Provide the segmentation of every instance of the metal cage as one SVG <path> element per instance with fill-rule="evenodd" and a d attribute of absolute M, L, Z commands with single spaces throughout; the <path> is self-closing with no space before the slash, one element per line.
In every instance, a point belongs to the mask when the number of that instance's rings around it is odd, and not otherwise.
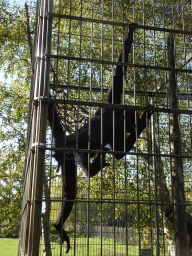
<path fill-rule="evenodd" d="M 65 255 L 66 242 L 62 243 L 54 224 L 61 208 L 67 200 L 73 204 L 72 210 L 64 223 L 64 229 L 71 240 L 68 255 L 87 255 L 94 256 L 107 255 L 130 256 L 191 255 L 192 245 L 192 203 L 191 184 L 192 132 L 191 128 L 192 102 L 192 31 L 192 4 L 190 0 L 174 1 L 158 0 L 154 1 L 98 0 L 84 1 L 80 0 L 50 1 L 39 0 L 37 4 L 36 29 L 34 41 L 30 106 L 22 207 L 18 255 Z M 113 84 L 115 69 L 118 65 L 124 70 L 120 103 L 105 101 L 110 87 L 114 98 L 117 91 Z M 118 56 L 130 28 L 134 24 L 135 28 L 128 63 L 118 61 Z M 62 148 L 53 135 L 58 131 L 53 117 L 52 130 L 47 120 L 49 104 L 55 108 L 63 131 Z M 141 134 L 137 134 L 140 126 L 135 113 L 135 120 L 126 115 L 130 110 L 139 115 L 153 112 L 150 118 L 146 115 L 146 126 Z M 127 130 L 127 126 L 133 126 L 136 132 L 136 141 L 129 152 L 126 147 L 126 140 L 131 135 Z M 90 172 L 93 155 L 101 157 L 100 170 L 91 177 Z M 79 148 L 81 128 L 87 126 L 87 133 L 88 146 Z M 91 129 L 91 121 L 99 107 L 101 129 Z M 111 127 L 105 126 L 105 108 L 113 112 Z M 75 174 L 67 177 L 67 186 L 62 180 L 62 173 L 69 173 L 73 171 L 70 163 L 75 163 Z M 119 121 L 124 132 L 118 132 L 118 121 L 117 108 L 123 113 L 123 122 Z M 72 191 L 71 184 L 77 188 L 75 199 L 66 198 L 66 194 Z M 104 138 L 111 132 L 113 139 L 112 145 L 103 145 Z M 65 160 L 61 170 L 56 157 L 57 153 Z M 116 146 L 122 138 L 125 150 L 119 152 Z M 98 146 L 93 148 L 90 142 L 92 138 L 97 138 Z M 87 176 L 84 171 L 82 161 L 87 162 Z M 67 139 L 75 133 L 75 143 Z M 110 166 L 105 166 L 104 157 Z"/>

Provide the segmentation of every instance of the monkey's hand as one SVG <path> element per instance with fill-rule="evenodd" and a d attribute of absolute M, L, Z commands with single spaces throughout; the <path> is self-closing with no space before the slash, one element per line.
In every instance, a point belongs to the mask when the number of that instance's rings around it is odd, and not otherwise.
<path fill-rule="evenodd" d="M 106 151 L 107 152 L 99 153 L 95 154 L 94 160 L 91 165 L 90 168 L 90 177 L 92 177 L 96 175 L 101 169 L 105 167 L 110 166 L 110 164 L 105 161 L 105 157 L 106 153 L 107 153 L 108 149 L 109 148 L 104 147 L 103 150 Z"/>

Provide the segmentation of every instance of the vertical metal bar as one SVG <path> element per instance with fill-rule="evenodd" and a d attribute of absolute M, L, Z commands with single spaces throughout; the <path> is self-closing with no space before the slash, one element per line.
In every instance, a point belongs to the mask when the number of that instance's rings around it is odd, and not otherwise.
<path fill-rule="evenodd" d="M 156 236 L 156 254 L 159 256 L 159 225 L 158 216 L 159 218 L 158 209 L 158 200 L 157 185 L 158 187 L 157 178 L 157 169 L 158 167 L 156 165 L 157 161 L 156 156 L 153 156 L 153 165 L 154 183 L 154 191 L 155 213 L 155 218 Z M 155 152 L 155 143 L 156 145 L 155 136 L 155 129 L 154 125 L 155 125 L 154 121 L 154 117 L 152 115 L 151 119 L 152 125 L 152 145 L 153 149 L 152 151 L 154 154 L 158 152 Z"/>
<path fill-rule="evenodd" d="M 102 219 L 103 213 L 103 202 L 102 204 L 103 196 L 103 171 L 101 167 L 101 180 L 100 191 L 101 197 L 100 214 L 101 218 L 100 219 L 100 239 L 101 255 L 103 254 L 103 226 L 102 228 L 103 221 L 103 217 Z M 100 126 L 101 132 L 101 139 L 100 137 L 101 143 L 101 151 L 103 148 L 103 109 L 101 106 L 101 128 Z M 101 102 L 103 102 L 103 64 L 101 64 Z M 103 60 L 103 27 L 103 23 L 101 26 L 101 59 Z M 104 1 L 102 0 L 102 18 L 103 20 L 103 15 L 104 9 L 103 11 Z M 103 154 L 101 157 L 101 161 L 103 162 Z"/>
<path fill-rule="evenodd" d="M 126 256 L 128 256 L 129 252 L 128 251 L 128 217 L 127 219 L 128 213 L 128 199 L 127 194 L 128 192 L 127 179 L 128 181 L 126 169 L 127 163 L 127 158 L 125 154 L 125 164 L 124 168 L 125 188 L 125 246 Z M 126 112 L 124 109 L 124 152 L 126 152 Z M 124 77 L 123 82 L 123 102 L 124 106 L 126 104 L 125 101 L 125 77 Z M 124 20 L 125 10 L 124 5 L 126 1 L 123 0 L 122 2 L 123 8 L 123 22 L 124 24 Z M 123 43 L 124 41 L 124 34 L 128 32 L 127 31 L 125 32 L 124 26 L 123 28 Z M 126 62 L 125 61 L 123 57 L 122 61 L 122 62 Z M 122 54 L 122 55 L 124 58 L 124 52 Z M 126 75 L 124 71 L 123 74 L 125 76 Z M 123 46 L 123 52 L 124 51 L 124 47 Z"/>
<path fill-rule="evenodd" d="M 49 59 L 45 55 L 46 53 L 50 54 L 51 30 L 51 20 L 49 20 L 46 14 L 48 10 L 51 11 L 52 5 L 52 1 L 41 1 L 38 6 L 37 31 L 36 35 L 37 38 L 35 50 L 35 54 L 37 59 L 36 63 L 37 67 L 36 66 L 37 71 L 36 76 L 34 87 L 34 99 L 36 99 L 36 103 L 34 104 L 32 109 L 33 113 L 32 126 L 31 130 L 30 141 L 31 148 L 34 152 L 34 159 L 33 157 L 30 159 L 31 163 L 29 166 L 31 169 L 31 183 L 28 179 L 29 184 L 25 186 L 30 186 L 28 192 L 29 194 L 31 191 L 31 199 L 30 197 L 31 205 L 29 211 L 30 211 L 30 215 L 28 219 L 29 221 L 29 227 L 27 232 L 25 235 L 29 234 L 29 238 L 26 237 L 25 254 L 28 255 L 33 255 L 35 256 L 39 254 L 39 244 L 41 224 L 41 214 L 42 198 L 43 184 L 44 162 L 45 151 L 41 146 L 45 146 L 46 140 L 46 116 L 47 108 L 46 104 L 42 103 L 41 99 L 44 95 L 48 96 L 49 67 Z"/>
<path fill-rule="evenodd" d="M 87 255 L 89 256 L 90 252 L 89 251 L 89 229 L 90 211 L 90 153 L 88 153 L 88 194 L 87 211 Z M 91 135 L 92 137 L 91 130 L 91 105 L 89 108 L 89 118 L 88 135 L 88 150 L 92 149 L 91 148 Z M 92 62 L 90 62 L 90 70 L 91 74 L 90 79 L 90 95 L 89 99 L 91 103 L 92 99 Z M 93 22 L 91 22 L 91 54 L 90 59 L 94 58 L 93 57 Z M 92 19 L 93 17 L 93 0 L 92 1 Z"/>
<path fill-rule="evenodd" d="M 157 186 L 157 168 L 156 164 L 157 162 L 155 156 L 153 157 L 153 161 L 154 179 L 154 191 L 155 209 L 155 217 L 156 235 L 156 255 L 159 256 L 159 224 L 158 203 L 157 205 L 158 201 Z M 156 45 L 155 41 L 156 35 L 156 31 L 154 30 L 153 44 L 154 48 L 154 64 L 156 67 Z M 155 150 L 155 137 L 154 126 L 153 128 L 154 124 L 153 122 L 152 128 L 153 130 L 152 135 L 153 149 L 153 153 Z M 153 0 L 153 25 L 155 28 L 155 1 Z M 155 72 L 155 85 L 157 84 L 156 81 L 156 69 Z M 155 91 L 157 92 L 157 87 Z M 153 116 L 152 119 L 153 121 Z"/>
<path fill-rule="evenodd" d="M 165 240 L 166 239 L 165 234 L 165 230 L 164 226 L 165 226 L 164 216 L 162 214 L 162 225 L 163 233 L 162 231 L 163 235 L 163 252 L 165 256 L 166 251 Z M 165 4 L 164 0 L 162 0 L 163 12 L 163 26 L 165 29 L 165 12 L 166 12 L 165 8 Z M 159 125 L 159 113 L 157 113 L 158 123 L 158 140 L 160 141 Z M 166 65 L 166 47 L 164 50 L 164 65 Z M 165 33 L 164 31 L 163 39 L 165 44 L 166 44 Z M 166 82 L 167 71 L 165 74 L 165 84 Z M 161 194 L 163 192 L 162 188 L 161 190 Z M 161 207 L 162 212 L 163 211 L 163 207 Z M 160 150 L 159 151 L 160 153 Z"/>

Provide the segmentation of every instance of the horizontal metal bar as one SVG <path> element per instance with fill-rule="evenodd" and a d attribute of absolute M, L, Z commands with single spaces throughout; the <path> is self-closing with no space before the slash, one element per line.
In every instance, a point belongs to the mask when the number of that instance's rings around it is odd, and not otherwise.
<path fill-rule="evenodd" d="M 121 26 L 128 27 L 133 26 L 132 24 L 123 22 L 118 22 L 106 20 L 96 19 L 84 17 L 80 17 L 76 16 L 62 14 L 56 13 L 49 13 L 51 12 L 47 13 L 48 16 L 62 18 L 72 20 L 76 20 L 83 21 L 87 22 L 96 23 L 106 24 L 114 26 Z M 170 33 L 170 32 L 173 33 L 185 34 L 192 35 L 192 31 L 180 30 L 174 29 L 170 29 L 159 27 L 149 26 L 143 25 L 139 25 L 139 24 L 134 27 L 137 27 L 139 29 L 151 30 L 156 31 L 162 31 Z"/>
<path fill-rule="evenodd" d="M 138 106 L 118 104 L 106 103 L 105 101 L 104 103 L 98 102 L 79 101 L 75 100 L 71 100 L 55 99 L 45 98 L 44 97 L 43 102 L 53 102 L 66 105 L 74 105 L 91 107 L 110 108 L 127 110 L 131 109 L 132 110 L 139 110 L 144 111 L 146 110 L 156 112 L 170 113 L 187 114 L 192 115 L 192 110 L 188 110 L 165 108 L 148 107 L 142 106 Z"/>
<path fill-rule="evenodd" d="M 147 97 L 165 98 L 167 98 L 167 93 L 159 92 L 154 92 L 136 91 L 131 91 L 125 90 L 124 93 L 126 95 L 144 96 Z M 59 84 L 59 87 L 62 87 L 64 89 L 77 90 L 86 91 L 97 92 L 101 92 L 101 88 L 92 88 L 83 86 L 65 85 Z M 185 100 L 192 100 L 192 95 L 190 94 L 179 94 L 178 97 L 178 99 Z M 110 89 L 104 88 L 102 88 L 102 91 L 106 93 Z M 55 85 L 50 83 L 50 87 L 55 87 L 53 86 Z"/>
<path fill-rule="evenodd" d="M 76 57 L 70 56 L 62 55 L 46 54 L 46 56 L 50 58 L 61 59 L 71 60 L 75 61 L 88 62 L 101 64 L 116 65 L 122 65 L 130 67 L 141 68 L 148 69 L 159 70 L 168 71 L 181 72 L 188 73 L 192 73 L 192 70 L 190 69 L 173 68 L 157 66 L 146 65 L 138 64 L 128 63 L 124 63 L 112 61 L 100 60 L 80 57 Z"/>
<path fill-rule="evenodd" d="M 142 155 L 146 156 L 151 157 L 149 156 L 163 157 L 167 157 L 171 158 L 175 157 L 182 158 L 187 158 L 191 159 L 192 157 L 192 155 L 185 155 L 167 154 L 160 154 L 154 153 L 132 152 L 119 151 L 111 150 L 105 151 L 107 150 L 95 150 L 87 149 L 69 148 L 65 147 L 61 148 L 45 147 L 44 146 L 44 150 L 55 151 L 62 151 L 67 153 L 68 152 L 73 152 L 80 153 L 84 152 L 89 153 L 97 153 L 114 154 L 122 154 L 126 156 L 127 155 L 144 156 Z M 41 148 L 42 150 L 42 147 Z"/>
<path fill-rule="evenodd" d="M 111 199 L 107 200 L 94 200 L 90 199 L 90 198 L 86 200 L 87 199 L 79 199 L 77 198 L 73 200 L 57 199 L 52 199 L 54 198 L 47 199 L 43 198 L 41 199 L 37 199 L 33 201 L 42 202 L 50 201 L 53 202 L 66 202 L 66 201 L 70 202 L 79 203 L 107 203 L 118 204 L 116 203 L 123 204 L 131 205 L 136 204 L 155 205 L 163 206 L 164 205 L 178 205 L 191 206 L 191 203 L 181 203 L 167 202 L 163 202 L 147 201 L 138 200 L 140 201 L 136 201 L 118 200 Z"/>

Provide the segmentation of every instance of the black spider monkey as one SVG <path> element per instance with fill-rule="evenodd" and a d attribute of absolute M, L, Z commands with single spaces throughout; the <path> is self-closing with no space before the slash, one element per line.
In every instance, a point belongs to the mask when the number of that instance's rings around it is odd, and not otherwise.
<path fill-rule="evenodd" d="M 69 238 L 63 228 L 63 224 L 71 212 L 75 197 L 76 197 L 76 163 L 79 163 L 89 177 L 96 175 L 101 169 L 110 165 L 105 162 L 105 155 L 108 150 L 106 146 L 109 145 L 115 150 L 115 159 L 121 159 L 128 152 L 131 150 L 136 140 L 145 128 L 147 119 L 152 115 L 152 111 L 144 111 L 141 117 L 137 111 L 133 110 L 126 110 L 110 107 L 102 108 L 102 114 L 100 107 L 91 120 L 73 134 L 66 136 L 65 131 L 61 123 L 56 109 L 52 101 L 48 106 L 48 119 L 52 130 L 56 148 L 68 148 L 65 150 L 55 151 L 54 157 L 58 161 L 58 165 L 62 167 L 63 185 L 63 197 L 65 200 L 62 204 L 60 213 L 54 225 L 60 234 L 61 240 L 67 242 L 67 253 L 70 248 Z M 121 96 L 123 88 L 123 77 L 128 66 L 119 64 L 116 67 L 115 73 L 113 77 L 113 82 L 108 92 L 106 103 L 121 104 Z M 133 40 L 133 33 L 137 24 L 130 24 L 128 36 L 125 40 L 124 45 L 120 53 L 118 60 L 119 63 L 127 63 L 129 54 Z M 82 152 L 74 153 L 69 151 L 69 149 L 76 149 L 76 147 L 81 150 L 88 150 L 88 143 L 90 143 L 90 150 L 102 150 L 102 153 L 90 153 L 90 157 L 95 157 L 92 163 L 88 163 L 88 152 Z M 124 140 L 125 127 L 127 132 L 131 134 Z M 88 131 L 90 125 L 91 137 L 88 136 Z M 124 120 L 126 116 L 125 126 L 124 128 Z M 101 136 L 103 140 L 101 144 Z M 101 121 L 101 115 L 102 117 L 102 124 Z M 118 151 L 122 151 L 119 154 Z"/>

